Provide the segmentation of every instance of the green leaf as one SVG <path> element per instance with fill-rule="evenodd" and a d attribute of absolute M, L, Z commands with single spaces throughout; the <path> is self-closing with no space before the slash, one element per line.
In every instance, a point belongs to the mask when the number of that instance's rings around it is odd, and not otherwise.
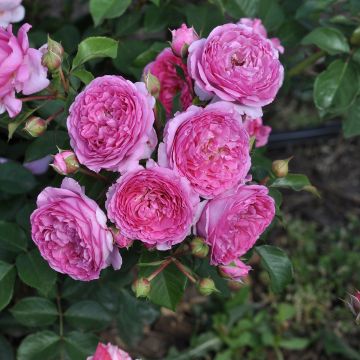
<path fill-rule="evenodd" d="M 285 15 L 281 7 L 278 2 L 279 1 L 273 0 L 261 0 L 259 4 L 258 11 L 258 16 L 262 21 L 267 30 L 268 31 L 272 31 L 280 27 L 285 19 Z"/>
<path fill-rule="evenodd" d="M 76 77 L 82 81 L 85 85 L 88 85 L 94 78 L 93 74 L 85 69 L 83 68 L 76 68 L 72 73 L 72 75 Z"/>
<path fill-rule="evenodd" d="M 26 251 L 27 247 L 27 239 L 25 233 L 21 227 L 17 224 L 8 222 L 0 221 L 0 249 L 2 249 L 14 252 L 19 252 Z"/>
<path fill-rule="evenodd" d="M 24 194 L 29 192 L 36 186 L 36 182 L 35 178 L 31 172 L 23 167 L 20 163 L 9 161 L 0 165 L 0 192 L 17 195 L 20 194 Z"/>
<path fill-rule="evenodd" d="M 44 359 L 48 360 L 59 359 L 59 347 L 61 338 L 58 335 L 51 331 L 43 331 L 27 336 L 22 342 L 18 350 L 17 356 L 17 360 L 35 360 Z"/>
<path fill-rule="evenodd" d="M 315 195 L 319 196 L 319 194 L 317 190 L 314 186 L 312 186 L 310 181 L 309 181 L 308 177 L 302 174 L 295 174 L 291 173 L 284 177 L 280 178 L 276 178 L 271 184 L 270 187 L 275 188 L 289 188 L 296 191 L 301 191 L 303 190 L 308 191 L 314 194 Z"/>
<path fill-rule="evenodd" d="M 258 8 L 261 0 L 229 0 L 226 6 L 227 11 L 229 15 L 237 19 L 238 19 L 242 17 L 249 17 L 251 18 L 256 16 L 257 14 Z"/>
<path fill-rule="evenodd" d="M 293 275 L 293 270 L 292 265 L 289 259 L 282 249 L 273 246 L 267 245 L 263 245 L 255 247 L 256 252 L 258 253 L 261 258 L 263 266 L 264 266 L 270 277 L 271 285 L 272 290 L 276 293 L 280 293 L 284 289 L 287 284 L 291 282 Z"/>
<path fill-rule="evenodd" d="M 344 133 L 344 136 L 347 138 L 358 135 L 360 135 L 360 98 L 357 98 L 354 104 L 350 107 L 348 111 L 344 117 L 342 124 L 342 128 Z"/>
<path fill-rule="evenodd" d="M 26 284 L 37 289 L 43 293 L 43 294 L 47 295 L 52 288 L 56 281 L 57 275 L 42 258 L 38 250 L 35 249 L 30 252 L 25 254 L 21 254 L 17 257 L 16 261 L 16 265 L 20 279 Z"/>
<path fill-rule="evenodd" d="M 0 295 L 0 311 L 3 309 L 8 305 L 12 298 L 13 294 L 13 289 L 15 281 L 16 275 L 15 267 L 13 265 L 0 261 L 0 290 L 1 288 Z"/>
<path fill-rule="evenodd" d="M 346 37 L 344 36 L 342 32 L 335 28 L 329 27 L 319 27 L 312 31 L 302 39 L 302 44 L 307 45 L 315 45 L 321 49 L 332 55 L 340 53 L 348 53 L 350 50 Z"/>
<path fill-rule="evenodd" d="M 163 306 L 175 311 L 177 306 L 183 295 L 187 282 L 187 278 L 178 270 L 174 264 L 169 264 L 151 283 L 151 290 L 148 298 L 154 303 L 158 305 Z M 151 263 L 160 259 L 160 255 L 156 253 L 150 253 L 146 252 L 141 256 L 140 263 Z M 148 277 L 154 270 L 154 266 L 148 267 L 141 267 L 139 273 L 139 277 Z"/>
<path fill-rule="evenodd" d="M 345 62 L 339 59 L 331 63 L 326 70 L 317 76 L 314 86 L 314 100 L 318 109 L 323 111 L 330 112 L 341 111 L 346 109 L 351 105 L 359 91 L 359 76 L 357 70 L 351 62 Z"/>
<path fill-rule="evenodd" d="M 13 360 L 15 359 L 14 355 L 13 350 L 10 344 L 6 339 L 6 338 L 0 335 L 0 349 L 1 359 L 4 360 Z"/>
<path fill-rule="evenodd" d="M 360 64 L 360 48 L 358 49 L 354 52 L 352 57 L 353 61 L 357 63 L 359 66 Z"/>
<path fill-rule="evenodd" d="M 131 0 L 90 0 L 90 12 L 93 18 L 95 25 L 96 26 L 100 25 L 104 19 L 111 19 L 119 17 L 124 13 L 131 4 Z"/>
<path fill-rule="evenodd" d="M 124 342 L 130 346 L 135 346 L 142 337 L 144 326 L 153 323 L 160 313 L 148 302 L 134 298 L 134 296 L 130 295 L 128 291 L 122 290 L 119 297 L 119 309 L 117 313 L 117 323 L 120 336 Z"/>
<path fill-rule="evenodd" d="M 192 4 L 188 4 L 184 9 L 187 20 L 188 26 L 193 26 L 197 32 L 201 37 L 207 36 L 213 28 L 219 25 L 224 23 L 224 17 L 222 13 L 221 13 L 216 6 L 208 4 L 204 4 L 200 6 Z"/>
<path fill-rule="evenodd" d="M 292 350 L 302 350 L 306 348 L 309 345 L 310 341 L 310 340 L 305 338 L 301 338 L 293 337 L 295 338 L 285 339 L 281 339 L 280 342 L 280 347 L 285 349 Z"/>
<path fill-rule="evenodd" d="M 20 300 L 10 311 L 16 320 L 23 325 L 31 327 L 46 326 L 53 324 L 56 320 L 58 316 L 58 311 L 56 305 L 51 301 L 47 299 L 39 297 L 28 297 Z"/>
<path fill-rule="evenodd" d="M 161 0 L 150 0 L 151 2 L 157 6 L 161 6 L 160 5 Z"/>
<path fill-rule="evenodd" d="M 118 45 L 117 41 L 107 37 L 89 37 L 81 42 L 78 47 L 78 51 L 73 61 L 72 70 L 76 69 L 78 67 L 88 61 L 97 58 L 109 57 L 114 59 L 117 55 Z"/>
<path fill-rule="evenodd" d="M 64 339 L 64 343 L 65 349 L 68 355 L 71 360 L 85 359 L 89 356 L 95 353 L 98 341 L 97 337 L 92 334 L 88 334 L 74 331 L 66 334 Z"/>
<path fill-rule="evenodd" d="M 69 137 L 66 131 L 59 131 L 53 130 L 55 131 L 46 131 L 45 134 L 35 139 L 28 147 L 25 154 L 25 161 L 30 162 L 44 157 L 48 155 L 55 154 L 58 152 L 57 147 L 62 148 L 60 149 L 65 149 L 69 147 Z"/>
<path fill-rule="evenodd" d="M 135 58 L 134 63 L 135 66 L 143 68 L 144 67 L 150 62 L 154 60 L 159 53 L 165 48 L 169 45 L 168 44 L 160 42 L 154 42 L 146 51 L 140 54 Z"/>
<path fill-rule="evenodd" d="M 112 321 L 111 317 L 107 311 L 98 303 L 94 301 L 86 300 L 74 304 L 66 311 L 64 315 L 67 322 L 75 328 L 85 330 L 99 330 L 104 328 Z"/>

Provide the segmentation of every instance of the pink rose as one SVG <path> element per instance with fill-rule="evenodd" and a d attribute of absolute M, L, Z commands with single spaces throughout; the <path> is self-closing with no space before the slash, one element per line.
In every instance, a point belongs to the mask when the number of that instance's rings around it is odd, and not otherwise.
<path fill-rule="evenodd" d="M 107 345 L 100 343 L 99 343 L 96 350 L 95 354 L 92 356 L 87 358 L 87 360 L 132 360 L 132 359 L 129 354 L 117 347 L 109 343 Z"/>
<path fill-rule="evenodd" d="M 270 126 L 264 126 L 263 123 L 262 118 L 258 118 L 252 119 L 248 117 L 247 116 L 244 122 L 245 129 L 246 129 L 250 137 L 255 137 L 256 141 L 255 146 L 257 147 L 261 147 L 266 145 L 268 141 L 269 136 L 272 130 Z"/>
<path fill-rule="evenodd" d="M 244 107 L 221 101 L 209 105 L 205 108 L 194 106 L 189 107 L 185 112 L 179 113 L 167 123 L 164 134 L 164 143 L 159 144 L 159 165 L 173 169 L 180 175 L 187 178 L 194 189 L 199 195 L 205 198 L 211 198 L 224 192 L 244 180 L 250 169 L 251 164 L 249 144 L 249 136 L 242 123 L 242 116 L 249 110 Z M 259 114 L 262 110 L 249 109 L 251 113 Z"/>
<path fill-rule="evenodd" d="M 255 19 L 247 18 L 241 18 L 238 23 L 239 24 L 245 25 L 253 29 L 253 31 L 257 33 L 266 38 L 268 38 L 268 35 L 266 29 L 262 23 L 261 19 L 253 18 Z M 273 45 L 281 54 L 284 53 L 284 48 L 281 44 L 279 39 L 277 38 L 270 38 L 269 40 L 271 41 Z"/>
<path fill-rule="evenodd" d="M 171 31 L 172 37 L 172 41 L 171 46 L 173 51 L 176 55 L 181 57 L 186 55 L 188 50 L 188 47 L 195 41 L 199 39 L 199 37 L 193 27 L 189 28 L 185 25 L 187 24 L 182 24 L 180 28 Z"/>
<path fill-rule="evenodd" d="M 131 240 L 127 238 L 123 235 L 121 234 L 120 230 L 114 227 L 112 227 L 110 228 L 113 236 L 114 241 L 119 248 L 128 248 L 133 244 L 133 240 Z"/>
<path fill-rule="evenodd" d="M 199 197 L 191 188 L 186 179 L 180 177 L 172 170 L 159 167 L 150 160 L 147 169 L 141 169 L 125 174 L 108 190 L 106 206 L 109 219 L 116 224 L 122 234 L 130 239 L 143 241 L 148 247 L 155 247 L 159 250 L 167 250 L 172 246 L 183 241 L 190 233 L 199 204 Z"/>
<path fill-rule="evenodd" d="M 159 79 L 160 83 L 160 92 L 159 99 L 166 111 L 167 116 L 170 117 L 173 113 L 173 102 L 176 95 L 180 92 L 180 99 L 182 110 L 187 109 L 191 104 L 193 99 L 192 88 L 192 81 L 188 74 L 186 66 L 183 64 L 182 59 L 174 55 L 174 54 L 170 48 L 166 48 L 158 55 L 156 59 L 145 67 L 144 72 L 144 76 L 149 71 Z M 178 74 L 176 66 L 182 69 L 185 79 Z"/>
<path fill-rule="evenodd" d="M 69 150 L 59 150 L 59 152 L 54 156 L 54 160 L 52 165 L 51 165 L 54 169 L 55 171 L 62 175 L 67 175 L 75 173 L 79 170 L 79 163 L 73 151 Z"/>
<path fill-rule="evenodd" d="M 251 269 L 251 267 L 245 264 L 240 260 L 239 259 L 235 259 L 234 261 L 227 265 L 220 265 L 218 269 L 219 269 L 220 274 L 224 277 L 231 280 L 239 282 L 242 282 L 244 277 L 246 277 Z"/>
<path fill-rule="evenodd" d="M 241 104 L 258 107 L 272 103 L 283 81 L 283 67 L 278 59 L 279 54 L 270 41 L 257 33 L 251 28 L 244 25 L 226 24 L 217 27 L 211 32 L 207 39 L 201 39 L 192 43 L 189 49 L 188 66 L 189 75 L 195 80 L 195 91 L 201 100 L 205 100 L 217 95 L 220 99 L 228 101 L 236 101 Z"/>
<path fill-rule="evenodd" d="M 9 24 L 19 22 L 24 19 L 25 13 L 25 9 L 21 4 L 22 0 L 0 0 L 0 27 L 7 27 Z"/>
<path fill-rule="evenodd" d="M 103 76 L 92 81 L 76 98 L 70 109 L 67 125 L 71 141 L 71 145 L 75 152 L 80 163 L 97 172 L 103 169 L 124 172 L 137 165 L 139 160 L 149 158 L 157 143 L 156 133 L 153 127 L 154 121 L 153 108 L 155 104 L 155 100 L 148 92 L 143 82 L 132 83 L 120 76 Z"/>
<path fill-rule="evenodd" d="M 222 264 L 226 265 L 243 255 L 251 248 L 252 248 L 259 237 L 272 221 L 275 214 L 275 208 L 274 201 L 268 194 L 268 188 L 258 185 L 240 185 L 209 201 L 206 205 L 197 224 L 197 234 L 204 237 L 208 245 L 212 246 L 211 253 L 211 264 L 216 265 Z"/>
<path fill-rule="evenodd" d="M 117 270 L 121 265 L 121 258 L 119 252 L 113 249 L 113 240 L 112 235 L 106 224 L 107 220 L 105 215 L 96 202 L 86 196 L 78 183 L 70 178 L 65 178 L 60 188 L 46 187 L 39 195 L 37 201 L 37 209 L 31 214 L 32 238 L 39 249 L 42 256 L 54 270 L 68 275 L 74 279 L 86 281 L 98 279 L 102 269 L 112 264 Z"/>
<path fill-rule="evenodd" d="M 7 111 L 10 117 L 14 117 L 21 112 L 22 102 L 15 97 L 15 92 L 21 92 L 25 95 L 29 95 L 40 91 L 46 88 L 50 83 L 47 77 L 47 69 L 41 65 L 41 61 L 42 53 L 38 50 L 29 47 L 28 35 L 27 34 L 31 27 L 29 24 L 25 24 L 19 29 L 17 38 L 13 33 L 10 25 L 7 29 L 0 27 L 0 114 Z"/>

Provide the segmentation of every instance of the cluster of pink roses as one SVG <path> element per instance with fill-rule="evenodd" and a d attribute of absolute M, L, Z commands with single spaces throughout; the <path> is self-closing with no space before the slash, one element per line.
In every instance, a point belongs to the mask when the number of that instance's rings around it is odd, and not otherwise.
<path fill-rule="evenodd" d="M 271 103 L 283 82 L 283 68 L 278 58 L 281 48 L 277 39 L 269 40 L 259 20 L 241 19 L 240 23 L 223 25 L 214 29 L 206 39 L 199 39 L 193 29 L 184 26 L 173 32 L 173 49 L 165 49 L 145 70 L 158 78 L 160 85 L 159 101 L 163 104 L 169 117 L 164 132 L 164 137 L 158 147 L 157 162 L 150 158 L 157 146 L 158 139 L 153 126 L 155 121 L 154 111 L 155 99 L 142 82 L 133 83 L 120 76 L 105 76 L 95 79 L 76 98 L 70 109 L 67 124 L 72 146 L 79 162 L 95 172 L 104 170 L 121 172 L 121 177 L 109 188 L 105 206 L 108 218 L 118 227 L 116 231 L 108 229 L 106 216 L 97 204 L 86 196 L 78 184 L 68 177 L 64 180 L 61 189 L 47 188 L 38 196 L 38 208 L 32 215 L 32 236 L 42 255 L 54 269 L 80 280 L 98 279 L 100 270 L 112 263 L 116 269 L 121 265 L 120 255 L 114 244 L 125 247 L 134 240 L 141 241 L 146 247 L 167 250 L 185 240 L 192 232 L 202 237 L 211 248 L 211 263 L 218 266 L 224 275 L 239 280 L 251 270 L 240 259 L 254 244 L 271 222 L 275 214 L 274 202 L 265 186 L 246 184 L 252 179 L 248 174 L 251 166 L 250 149 L 252 136 L 256 137 L 258 145 L 264 145 L 269 132 L 268 127 L 261 127 L 262 106 Z M 183 109 L 171 118 L 173 97 L 179 92 Z M 204 107 L 191 105 L 195 93 L 208 104 Z M 66 159 L 57 165 L 66 174 Z M 188 53 L 187 68 L 183 64 L 182 58 Z M 179 76 L 177 67 L 184 71 L 185 77 Z M 146 166 L 140 165 L 140 160 L 147 160 Z"/>
<path fill-rule="evenodd" d="M 19 114 L 22 108 L 22 101 L 15 96 L 16 93 L 21 93 L 24 95 L 30 95 L 38 92 L 46 88 L 50 83 L 47 77 L 47 68 L 42 65 L 42 57 L 43 53 L 39 50 L 30 47 L 27 33 L 31 27 L 29 24 L 24 24 L 19 30 L 16 37 L 13 33 L 11 24 L 6 28 L 0 27 L 0 114 L 7 111 L 10 117 L 14 117 Z M 1 10 L 2 2 L 0 2 L 0 14 Z M 5 1 L 5 3 L 10 3 L 10 1 Z M 20 3 L 18 0 L 14 3 Z"/>

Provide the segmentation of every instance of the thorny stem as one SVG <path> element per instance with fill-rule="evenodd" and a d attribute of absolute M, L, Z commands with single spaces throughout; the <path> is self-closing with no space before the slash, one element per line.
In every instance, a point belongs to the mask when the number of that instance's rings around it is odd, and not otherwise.
<path fill-rule="evenodd" d="M 325 51 L 321 50 L 311 55 L 299 63 L 289 70 L 287 74 L 289 78 L 300 74 L 307 68 L 311 65 L 315 63 L 316 61 L 324 56 L 325 56 Z"/>
<path fill-rule="evenodd" d="M 61 109 L 57 111 L 57 112 L 50 116 L 46 119 L 46 123 L 48 124 L 58 116 L 64 111 L 64 108 L 61 108 Z"/>
<path fill-rule="evenodd" d="M 19 99 L 23 102 L 27 102 L 41 100 L 53 100 L 57 99 L 57 96 L 55 95 L 44 95 L 42 96 L 33 96 L 21 98 Z"/>
<path fill-rule="evenodd" d="M 190 274 L 188 270 L 181 262 L 174 258 L 172 260 L 176 267 L 193 283 L 195 283 L 197 282 L 195 278 Z"/>
<path fill-rule="evenodd" d="M 80 166 L 79 171 L 80 172 L 86 175 L 90 176 L 99 180 L 101 180 L 107 183 L 110 183 L 109 179 L 102 175 L 94 172 Z"/>
<path fill-rule="evenodd" d="M 172 262 L 172 258 L 169 258 L 165 260 L 159 268 L 155 270 L 152 274 L 147 277 L 147 280 L 150 281 L 151 281 L 158 275 Z"/>
<path fill-rule="evenodd" d="M 63 84 L 63 86 L 65 93 L 68 93 L 69 89 L 68 83 L 65 78 L 62 68 L 63 67 L 60 67 L 59 72 L 62 84 Z"/>

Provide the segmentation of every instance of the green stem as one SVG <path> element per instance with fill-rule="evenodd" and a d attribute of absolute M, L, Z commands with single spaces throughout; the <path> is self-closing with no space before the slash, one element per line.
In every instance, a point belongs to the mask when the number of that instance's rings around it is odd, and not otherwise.
<path fill-rule="evenodd" d="M 175 265 L 180 271 L 181 272 L 193 283 L 195 283 L 197 282 L 195 278 L 191 275 L 187 268 L 179 261 L 177 259 L 173 258 L 172 260 Z"/>
<path fill-rule="evenodd" d="M 311 55 L 296 65 L 288 71 L 287 76 L 290 78 L 294 76 L 296 76 L 300 74 L 307 68 L 315 63 L 318 59 L 322 58 L 326 54 L 325 51 L 321 50 Z"/>
<path fill-rule="evenodd" d="M 61 298 L 59 290 L 56 298 L 59 316 L 59 334 L 62 339 L 63 336 L 63 316 L 61 304 Z"/>
<path fill-rule="evenodd" d="M 102 175 L 95 172 L 94 172 L 80 166 L 79 171 L 80 172 L 84 174 L 92 177 L 96 179 L 101 180 L 107 183 L 110 183 L 109 179 Z"/>
<path fill-rule="evenodd" d="M 64 108 L 61 108 L 61 109 L 57 111 L 57 112 L 50 116 L 46 119 L 46 123 L 48 124 L 58 116 L 64 111 Z"/>
<path fill-rule="evenodd" d="M 147 280 L 150 281 L 151 281 L 158 275 L 171 263 L 172 260 L 173 259 L 169 258 L 165 260 L 159 268 L 155 270 L 152 274 L 147 277 Z"/>

